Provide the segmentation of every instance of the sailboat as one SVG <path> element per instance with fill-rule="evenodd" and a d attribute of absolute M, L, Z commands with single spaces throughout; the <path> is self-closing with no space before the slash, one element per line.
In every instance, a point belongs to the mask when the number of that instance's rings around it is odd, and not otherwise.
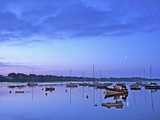
<path fill-rule="evenodd" d="M 145 89 L 152 89 L 150 90 L 155 89 L 160 89 L 160 85 L 156 84 L 158 83 L 151 82 L 151 83 L 145 85 Z M 152 77 L 152 67 L 151 65 L 149 69 L 150 75 L 150 80 Z"/>
<path fill-rule="evenodd" d="M 145 89 L 160 89 L 160 85 L 159 85 L 156 83 L 151 82 L 150 84 L 145 85 Z"/>
<path fill-rule="evenodd" d="M 130 85 L 130 89 L 133 90 L 141 90 L 141 88 L 139 84 L 137 83 L 133 83 L 135 84 Z"/>

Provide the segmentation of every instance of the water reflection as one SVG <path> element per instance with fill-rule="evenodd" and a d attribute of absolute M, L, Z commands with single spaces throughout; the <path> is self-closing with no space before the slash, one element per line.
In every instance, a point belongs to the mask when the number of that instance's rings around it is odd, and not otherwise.
<path fill-rule="evenodd" d="M 157 117 L 159 117 L 160 105 L 159 101 L 160 99 L 160 91 L 157 89 L 151 89 L 147 90 L 142 86 L 137 86 L 142 88 L 140 89 L 131 89 L 131 85 L 134 83 L 119 84 L 113 83 L 106 87 L 97 87 L 94 85 L 90 85 L 84 84 L 79 85 L 79 83 L 65 84 L 58 83 L 56 84 L 39 84 L 35 86 L 30 86 L 23 84 L 12 84 L 8 83 L 4 85 L 2 84 L 0 88 L 0 103 L 1 107 L 0 110 L 4 109 L 4 112 L 0 111 L 0 115 L 5 113 L 9 115 L 18 114 L 13 111 L 8 110 L 11 109 L 17 110 L 17 106 L 21 106 L 23 102 L 28 106 L 32 105 L 32 108 L 28 107 L 26 109 L 22 109 L 19 114 L 22 114 L 25 110 L 29 111 L 33 109 L 36 109 L 39 115 L 41 113 L 38 109 L 42 108 L 47 110 L 50 114 L 48 116 L 47 112 L 44 116 L 52 118 L 49 109 L 52 109 L 55 113 L 60 114 L 56 109 L 63 109 L 63 112 L 66 114 L 70 111 L 75 112 L 76 116 L 80 111 L 84 110 L 83 114 L 89 117 L 93 114 L 98 116 L 103 120 L 107 118 L 105 114 L 110 114 L 119 116 L 118 112 L 112 110 L 125 110 L 126 112 L 125 114 L 121 114 L 121 116 L 135 116 L 135 113 L 141 113 L 145 114 L 146 113 L 156 120 Z M 38 114 L 35 112 L 33 112 L 33 116 Z M 140 120 L 139 118 L 133 117 L 138 120 Z M 104 118 L 102 118 L 99 116 L 104 116 Z M 65 115 L 68 117 L 69 120 L 69 115 Z M 101 110 L 98 113 L 97 110 Z M 115 120 L 118 118 L 112 118 Z M 146 118 L 144 119 L 148 119 L 151 117 Z M 12 120 L 17 120 L 16 118 Z M 91 119 L 95 120 L 94 118 Z M 76 111 L 77 109 L 77 114 Z"/>

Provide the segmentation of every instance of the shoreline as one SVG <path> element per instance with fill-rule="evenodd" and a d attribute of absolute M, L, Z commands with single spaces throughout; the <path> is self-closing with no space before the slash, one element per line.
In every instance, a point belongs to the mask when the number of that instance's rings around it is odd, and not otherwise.
<path fill-rule="evenodd" d="M 7 76 L 0 75 L 0 82 L 16 82 L 14 83 L 19 82 L 23 83 L 26 82 L 37 82 L 41 83 L 48 82 L 54 82 L 52 83 L 57 82 L 96 82 L 94 81 L 99 82 L 143 82 L 158 81 L 156 82 L 160 81 L 160 79 L 153 79 L 138 77 L 122 77 L 120 78 L 116 77 L 106 78 L 100 78 L 86 77 L 82 77 L 68 76 L 64 76 L 48 75 L 43 75 L 29 74 L 29 75 L 22 73 L 9 73 L 11 74 L 7 74 L 9 75 Z"/>

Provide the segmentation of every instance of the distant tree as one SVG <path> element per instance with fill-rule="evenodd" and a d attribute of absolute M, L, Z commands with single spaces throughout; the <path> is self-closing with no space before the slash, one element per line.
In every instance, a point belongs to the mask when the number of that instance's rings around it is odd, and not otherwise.
<path fill-rule="evenodd" d="M 18 74 L 14 73 L 10 73 L 9 72 L 8 77 L 14 77 Z"/>

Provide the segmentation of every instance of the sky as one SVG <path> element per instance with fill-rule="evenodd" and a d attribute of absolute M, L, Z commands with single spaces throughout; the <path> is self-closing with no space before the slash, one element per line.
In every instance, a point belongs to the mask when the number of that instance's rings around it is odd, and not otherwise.
<path fill-rule="evenodd" d="M 17 72 L 41 74 L 69 75 L 76 76 L 92 76 L 92 67 L 94 63 L 96 77 L 122 77 L 149 76 L 149 67 L 152 66 L 152 77 L 156 78 L 160 78 L 160 32 L 160 0 L 84 0 L 0 0 L 0 74 L 7 74 L 10 72 Z"/>

